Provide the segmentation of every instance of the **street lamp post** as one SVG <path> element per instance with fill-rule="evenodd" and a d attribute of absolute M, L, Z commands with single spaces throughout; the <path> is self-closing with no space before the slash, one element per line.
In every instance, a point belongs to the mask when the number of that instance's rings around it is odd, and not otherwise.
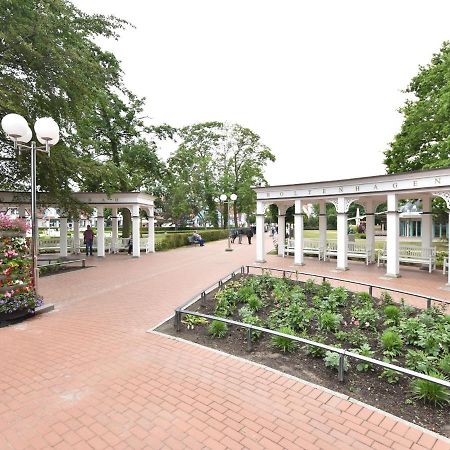
<path fill-rule="evenodd" d="M 36 186 L 36 163 L 37 151 L 50 155 L 50 147 L 59 141 L 59 128 L 56 122 L 50 117 L 39 118 L 35 123 L 34 128 L 37 139 L 44 146 L 37 146 L 35 141 L 31 141 L 31 145 L 25 145 L 32 139 L 32 131 L 29 126 L 24 117 L 17 114 L 9 114 L 4 116 L 1 122 L 2 129 L 5 133 L 14 143 L 14 148 L 19 150 L 19 155 L 24 148 L 30 150 L 31 156 L 31 211 L 32 233 L 31 258 L 32 258 L 32 281 L 37 295 L 38 279 L 38 267 L 37 262 L 38 246 L 38 230 L 36 204 L 37 191 Z"/>
<path fill-rule="evenodd" d="M 232 251 L 230 240 L 230 229 L 229 210 L 229 200 L 226 199 L 228 198 L 226 194 L 220 194 L 220 199 L 223 203 L 227 205 L 227 217 L 228 243 L 228 247 L 224 250 L 227 251 Z M 237 198 L 237 194 L 231 194 L 230 196 L 230 200 L 234 202 Z"/>

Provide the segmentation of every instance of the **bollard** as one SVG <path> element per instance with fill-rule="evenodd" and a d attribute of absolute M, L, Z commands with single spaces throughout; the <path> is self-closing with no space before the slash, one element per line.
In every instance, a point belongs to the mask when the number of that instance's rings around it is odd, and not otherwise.
<path fill-rule="evenodd" d="M 181 322 L 181 312 L 178 310 L 176 310 L 175 313 L 175 327 L 177 332 L 181 331 L 180 330 Z"/>
<path fill-rule="evenodd" d="M 345 381 L 344 380 L 344 354 L 340 354 L 339 357 L 338 377 L 338 380 L 341 382 Z"/>
<path fill-rule="evenodd" d="M 251 352 L 252 350 L 252 332 L 251 328 L 248 328 L 247 331 L 247 348 L 248 352 Z"/>

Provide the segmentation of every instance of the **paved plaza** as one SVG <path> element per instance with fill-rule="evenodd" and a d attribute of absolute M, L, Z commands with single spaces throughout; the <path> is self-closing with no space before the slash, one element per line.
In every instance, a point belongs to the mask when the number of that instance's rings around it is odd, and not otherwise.
<path fill-rule="evenodd" d="M 41 291 L 47 303 L 55 303 L 55 311 L 18 324 L 0 329 L 1 355 L 0 449 L 121 449 L 284 449 L 449 449 L 450 441 L 356 402 L 255 364 L 147 331 L 171 315 L 174 309 L 203 288 L 243 264 L 252 264 L 255 259 L 255 245 L 235 244 L 233 252 L 225 252 L 226 241 L 218 241 L 199 247 L 189 247 L 147 255 L 135 260 L 123 254 L 88 260 L 90 268 L 44 277 L 41 281 Z M 362 264 L 351 264 L 351 271 L 335 273 L 335 262 L 320 263 L 308 258 L 304 270 L 414 290 L 442 298 L 450 298 L 450 292 L 440 288 L 446 280 L 438 271 L 430 275 L 417 269 L 402 269 L 402 279 L 383 280 L 383 270 L 373 266 L 368 269 Z M 267 256 L 267 266 L 294 268 L 293 259 Z"/>

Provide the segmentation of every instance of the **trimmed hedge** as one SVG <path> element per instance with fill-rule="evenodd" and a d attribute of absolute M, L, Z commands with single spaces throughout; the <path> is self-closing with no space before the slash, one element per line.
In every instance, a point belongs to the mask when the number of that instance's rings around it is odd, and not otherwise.
<path fill-rule="evenodd" d="M 184 232 L 180 233 L 168 233 L 163 240 L 155 243 L 155 250 L 160 251 L 167 250 L 184 246 L 188 244 L 188 237 L 192 236 L 192 232 Z M 228 230 L 219 230 L 202 230 L 200 234 L 206 243 L 217 240 L 224 239 L 228 237 Z"/>

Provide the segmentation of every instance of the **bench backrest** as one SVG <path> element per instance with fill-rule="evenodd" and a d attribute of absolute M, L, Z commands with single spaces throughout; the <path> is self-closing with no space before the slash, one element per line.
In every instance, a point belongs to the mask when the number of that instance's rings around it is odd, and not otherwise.
<path fill-rule="evenodd" d="M 416 246 L 400 246 L 399 253 L 400 257 L 423 258 L 430 258 L 436 256 L 436 247 L 424 247 L 424 248 Z"/>

